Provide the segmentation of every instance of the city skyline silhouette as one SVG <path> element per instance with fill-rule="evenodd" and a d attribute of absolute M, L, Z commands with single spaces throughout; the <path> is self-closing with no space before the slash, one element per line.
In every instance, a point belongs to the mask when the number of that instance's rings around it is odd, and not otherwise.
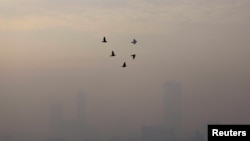
<path fill-rule="evenodd" d="M 250 2 L 246 0 L 222 0 L 218 1 L 194 0 L 142 0 L 138 1 L 114 0 L 56 0 L 52 1 L 36 0 L 22 0 L 14 1 L 0 0 L 0 140 L 7 141 L 61 141 L 84 139 L 78 132 L 84 130 L 85 139 L 89 141 L 136 140 L 148 140 L 154 138 L 160 140 L 174 139 L 193 141 L 206 139 L 206 129 L 208 124 L 248 124 L 250 117 L 249 111 L 250 95 L 250 67 L 249 63 L 250 57 L 249 39 L 250 29 L 249 8 Z M 60 128 L 60 133 L 51 132 L 52 128 Z M 86 98 L 77 95 L 81 91 L 86 94 Z M 116 56 L 110 58 L 113 50 Z M 169 136 L 163 136 L 166 131 Z M 169 88 L 166 83 L 174 88 Z M 126 61 L 126 67 L 122 66 Z M 85 124 L 88 130 L 84 129 Z M 133 43 L 134 38 L 137 42 Z"/>

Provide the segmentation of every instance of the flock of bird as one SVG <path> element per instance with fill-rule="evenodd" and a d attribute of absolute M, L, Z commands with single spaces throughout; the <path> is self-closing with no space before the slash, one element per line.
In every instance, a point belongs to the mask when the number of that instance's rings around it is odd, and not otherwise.
<path fill-rule="evenodd" d="M 115 52 L 112 50 L 110 57 L 112 57 L 116 56 Z M 107 43 L 106 37 L 104 35 L 102 43 Z M 133 39 L 131 43 L 135 45 L 137 42 L 137 40 Z M 133 60 L 135 59 L 136 55 L 137 54 L 132 54 L 131 56 Z M 121 67 L 127 67 L 126 63 L 125 61 Z"/>

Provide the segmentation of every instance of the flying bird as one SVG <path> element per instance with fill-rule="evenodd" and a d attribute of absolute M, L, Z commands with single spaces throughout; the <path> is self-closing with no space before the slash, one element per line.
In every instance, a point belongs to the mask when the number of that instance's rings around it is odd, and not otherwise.
<path fill-rule="evenodd" d="M 108 42 L 107 41 L 105 37 L 104 35 L 103 40 L 102 42 L 104 43 Z"/>
<path fill-rule="evenodd" d="M 126 67 L 126 62 L 124 62 L 122 66 L 122 67 Z"/>
<path fill-rule="evenodd" d="M 116 56 L 114 52 L 113 50 L 110 56 L 112 57 Z"/>
<path fill-rule="evenodd" d="M 136 55 L 137 54 L 133 54 L 131 55 L 133 59 L 134 60 L 136 56 Z"/>
<path fill-rule="evenodd" d="M 130 43 L 136 44 L 137 42 L 134 38 L 133 41 Z"/>

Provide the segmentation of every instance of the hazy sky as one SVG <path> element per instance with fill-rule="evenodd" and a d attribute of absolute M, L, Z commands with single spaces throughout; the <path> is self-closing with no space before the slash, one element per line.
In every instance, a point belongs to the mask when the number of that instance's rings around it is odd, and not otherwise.
<path fill-rule="evenodd" d="M 208 121 L 216 120 L 222 123 L 230 123 L 234 124 L 241 123 L 249 124 L 250 115 L 249 111 L 250 95 L 250 39 L 250 0 L 244 0 L 125 0 L 7 0 L 0 0 L 0 132 L 5 133 L 11 132 L 16 133 L 20 131 L 31 132 L 45 132 L 48 126 L 49 103 L 64 103 L 65 119 L 75 119 L 75 99 L 77 91 L 81 89 L 87 93 L 87 122 L 101 131 L 111 134 L 116 131 L 125 132 L 139 131 L 142 125 L 152 125 L 161 124 L 163 120 L 163 85 L 166 80 L 175 80 L 181 82 L 183 87 L 183 118 L 185 131 L 191 133 Z M 117 57 L 113 58 L 109 57 L 112 49 L 116 52 Z M 107 37 L 108 43 L 102 45 L 101 41 L 103 36 Z M 136 53 L 137 57 L 134 61 L 130 58 L 130 53 Z M 135 46 L 130 43 L 134 37 L 139 41 Z M 127 68 L 120 67 L 125 60 L 127 64 Z"/>

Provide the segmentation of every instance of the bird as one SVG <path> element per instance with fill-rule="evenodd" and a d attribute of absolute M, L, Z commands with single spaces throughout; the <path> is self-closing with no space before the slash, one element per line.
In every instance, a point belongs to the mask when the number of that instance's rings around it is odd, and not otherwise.
<path fill-rule="evenodd" d="M 122 67 L 126 67 L 126 62 L 124 62 L 122 66 Z"/>
<path fill-rule="evenodd" d="M 108 42 L 107 41 L 105 37 L 104 35 L 103 40 L 102 42 L 104 43 Z"/>
<path fill-rule="evenodd" d="M 113 50 L 110 56 L 112 57 L 116 56 L 114 52 Z"/>
<path fill-rule="evenodd" d="M 131 55 L 133 59 L 134 60 L 136 56 L 136 55 L 137 54 L 133 54 Z"/>
<path fill-rule="evenodd" d="M 133 41 L 130 43 L 136 44 L 137 42 L 134 38 Z"/>

